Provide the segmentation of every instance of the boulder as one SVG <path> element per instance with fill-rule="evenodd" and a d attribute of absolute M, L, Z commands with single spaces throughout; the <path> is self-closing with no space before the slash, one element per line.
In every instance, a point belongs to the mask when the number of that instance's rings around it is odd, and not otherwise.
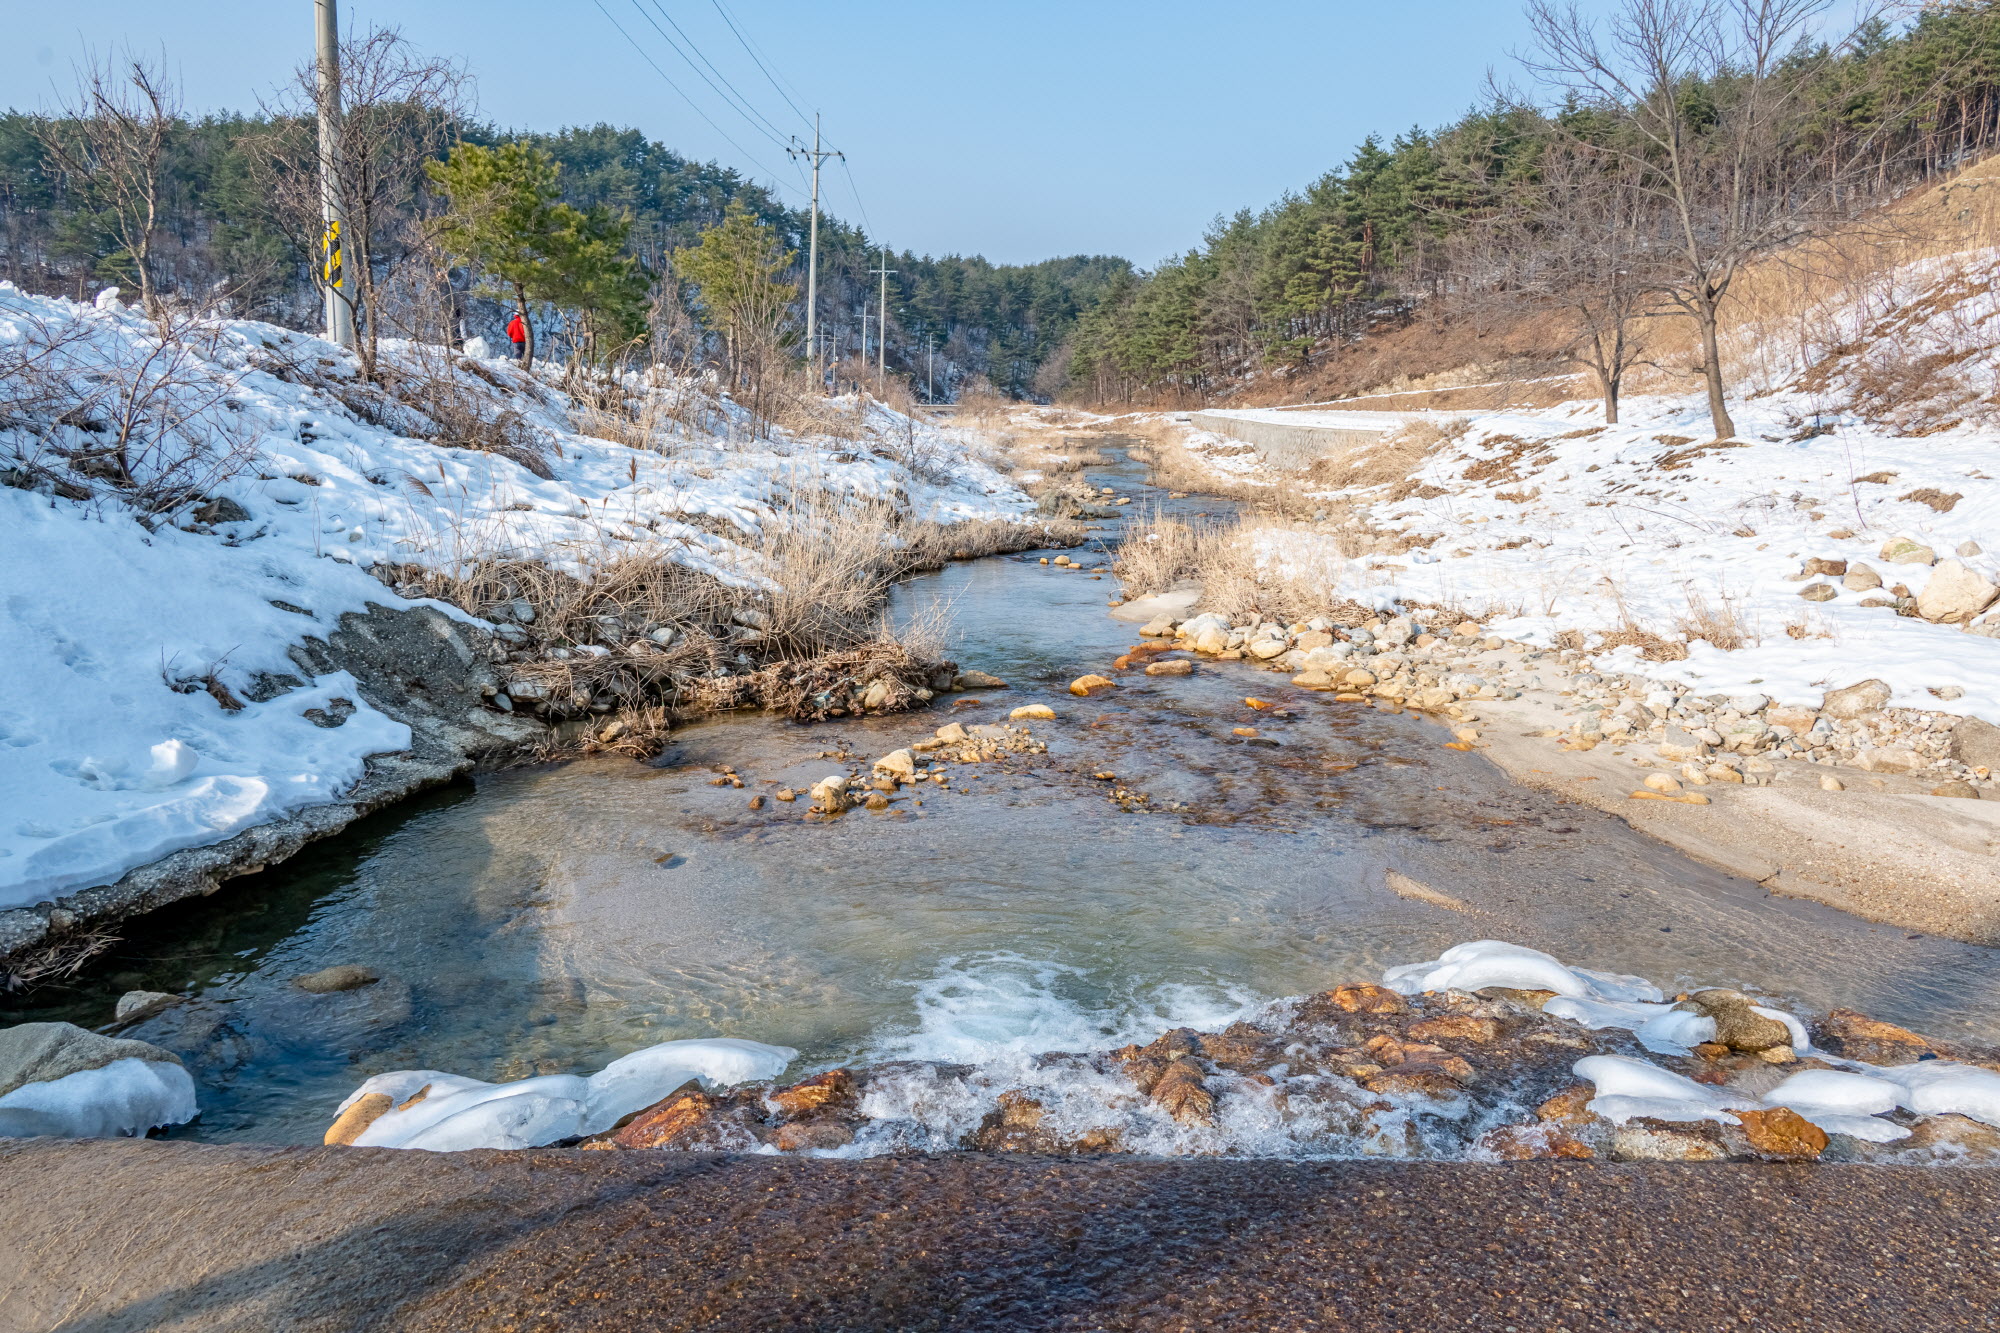
<path fill-rule="evenodd" d="M 1094 674 L 1086 674 L 1073 681 L 1068 688 L 1074 696 L 1087 697 L 1116 688 L 1116 682 L 1103 676 Z"/>
<path fill-rule="evenodd" d="M 1663 758 L 1680 761 L 1696 758 L 1706 753 L 1707 743 L 1695 735 L 1681 728 L 1669 726 L 1656 746 L 1656 753 Z"/>
<path fill-rule="evenodd" d="M 1848 591 L 1861 592 L 1871 591 L 1881 587 L 1883 582 L 1880 575 L 1864 564 L 1856 564 L 1848 570 L 1842 580 L 1843 585 Z"/>
<path fill-rule="evenodd" d="M 875 761 L 872 767 L 875 773 L 893 778 L 902 782 L 914 781 L 916 774 L 915 757 L 910 749 L 899 749 Z"/>
<path fill-rule="evenodd" d="M 959 723 L 950 723 L 935 730 L 933 734 L 935 740 L 950 744 L 962 743 L 968 739 L 968 734 L 964 726 Z"/>
<path fill-rule="evenodd" d="M 156 1126 L 185 1122 L 198 1114 L 193 1081 L 177 1055 L 146 1042 L 102 1036 L 66 1022 L 29 1022 L 0 1030 L 0 1136 L 114 1137 L 141 1134 Z"/>
<path fill-rule="evenodd" d="M 323 994 L 351 990 L 374 984 L 380 980 L 380 974 L 369 968 L 349 964 L 331 966 L 296 978 L 294 984 L 301 989 L 314 994 Z"/>
<path fill-rule="evenodd" d="M 1801 589 L 1799 596 L 1810 602 L 1822 603 L 1834 600 L 1839 593 L 1829 584 L 1824 582 L 1814 582 Z"/>
<path fill-rule="evenodd" d="M 1930 794 L 1934 796 L 1977 800 L 1982 798 L 1979 789 L 1971 783 L 1957 780 L 1945 782 L 1933 788 Z"/>
<path fill-rule="evenodd" d="M 982 671 L 968 670 L 958 674 L 953 681 L 954 688 L 961 690 L 1007 689 L 1007 683 L 1002 679 Z"/>
<path fill-rule="evenodd" d="M 1686 1007 L 1713 1020 L 1717 1026 L 1713 1040 L 1735 1051 L 1758 1052 L 1786 1045 L 1791 1041 L 1791 1033 L 1786 1024 L 1757 1012 L 1750 997 L 1733 990 L 1716 988 L 1695 992 L 1686 1003 Z"/>
<path fill-rule="evenodd" d="M 1881 559 L 1890 564 L 1913 564 L 1929 566 L 1935 563 L 1937 558 L 1933 549 L 1909 538 L 1895 538 L 1885 543 L 1879 553 Z"/>
<path fill-rule="evenodd" d="M 1249 645 L 1248 651 L 1251 656 L 1260 660 L 1269 660 L 1283 655 L 1290 647 L 1285 639 L 1260 639 Z"/>
<path fill-rule="evenodd" d="M 1982 575 L 1956 559 L 1948 559 L 1938 564 L 1916 600 L 1919 616 L 1934 623 L 1967 623 L 2000 599 L 2000 589 Z"/>
<path fill-rule="evenodd" d="M 1144 669 L 1144 674 L 1151 676 L 1184 676 L 1194 674 L 1194 663 L 1187 659 L 1175 659 L 1167 661 L 1159 661 L 1148 664 Z"/>
<path fill-rule="evenodd" d="M 1333 691 L 1341 688 L 1332 675 L 1323 670 L 1310 668 L 1292 677 L 1291 683 L 1301 688 L 1316 691 Z"/>
<path fill-rule="evenodd" d="M 183 1001 L 183 997 L 167 993 L 144 991 L 131 991 L 122 995 L 115 1006 L 113 1021 L 121 1025 L 138 1022 Z"/>
<path fill-rule="evenodd" d="M 1970 767 L 1983 768 L 2000 773 L 2000 728 L 1977 718 L 1967 717 L 1960 720 L 1952 729 L 1950 735 L 1950 754 L 1953 759 Z"/>
<path fill-rule="evenodd" d="M 1709 1128 L 1657 1127 L 1638 1122 L 1619 1127 L 1612 1136 L 1610 1156 L 1619 1161 L 1718 1161 L 1728 1156 L 1717 1134 Z"/>
<path fill-rule="evenodd" d="M 1924 759 L 1911 749 L 1896 746 L 1866 748 L 1859 752 L 1856 759 L 1857 766 L 1868 772 L 1906 774 L 1915 773 L 1926 765 Z"/>
<path fill-rule="evenodd" d="M 1781 1106 L 1765 1110 L 1743 1110 L 1735 1113 L 1752 1148 L 1763 1156 L 1780 1160 L 1810 1160 L 1819 1156 L 1829 1143 L 1826 1132 L 1791 1109 Z"/>
<path fill-rule="evenodd" d="M 1050 706 L 1042 704 L 1032 704 L 1013 709 L 1009 714 L 1010 720 L 1023 721 L 1029 720 L 1054 721 L 1057 715 Z"/>
<path fill-rule="evenodd" d="M 1880 710 L 1887 705 L 1892 693 L 1891 686 L 1878 679 L 1869 679 L 1847 687 L 1827 692 L 1824 697 L 1821 711 L 1834 720 L 1851 720 Z"/>
<path fill-rule="evenodd" d="M 1868 1016 L 1852 1009 L 1835 1008 L 1814 1026 L 1814 1044 L 1836 1056 L 1882 1066 L 1910 1064 L 1935 1053 L 1928 1040 L 1912 1031 Z"/>

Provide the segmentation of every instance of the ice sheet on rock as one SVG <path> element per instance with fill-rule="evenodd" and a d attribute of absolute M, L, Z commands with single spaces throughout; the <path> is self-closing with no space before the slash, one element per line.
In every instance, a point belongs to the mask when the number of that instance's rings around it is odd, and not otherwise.
<path fill-rule="evenodd" d="M 1937 1060 L 1894 1066 L 1875 1067 L 1870 1071 L 1875 1077 L 1896 1083 L 1902 1090 L 1901 1105 L 1923 1115 L 1959 1114 L 1989 1125 L 2000 1126 L 2000 1073 L 1981 1067 L 1951 1061 Z"/>
<path fill-rule="evenodd" d="M 1725 1088 L 1710 1087 L 1642 1060 L 1616 1055 L 1593 1055 L 1576 1061 L 1573 1072 L 1594 1084 L 1597 1092 L 1587 1108 L 1617 1125 L 1639 1116 L 1671 1121 L 1713 1120 L 1725 1124 L 1739 1123 L 1730 1110 L 1761 1108 L 1760 1100 Z"/>
<path fill-rule="evenodd" d="M 1658 1002 L 1664 998 L 1661 990 L 1641 977 L 1570 967 L 1547 953 L 1501 941 L 1483 940 L 1453 946 L 1433 961 L 1393 967 L 1384 972 L 1383 985 L 1405 995 L 1452 989 L 1468 991 L 1489 987 L 1555 991 L 1560 996 L 1617 1003 Z"/>
<path fill-rule="evenodd" d="M 52 1080 L 26 1083 L 0 1097 L 0 1138 L 45 1135 L 78 1138 L 120 1137 L 142 1134 L 153 1128 L 192 1120 L 198 1112 L 195 1085 L 187 1070 L 177 1063 L 128 1056 L 94 1069 L 80 1070 Z"/>
<path fill-rule="evenodd" d="M 1835 1070 L 1806 1070 L 1792 1075 L 1765 1094 L 1763 1100 L 1769 1105 L 1787 1107 L 1829 1133 L 1840 1133 L 1871 1142 L 1885 1143 L 1907 1138 L 1911 1131 L 1893 1122 L 1875 1118 L 1896 1108 L 1904 1091 L 1900 1084 L 1867 1074 Z"/>
<path fill-rule="evenodd" d="M 594 1076 L 547 1075 L 499 1084 L 427 1070 L 393 1072 L 368 1079 L 340 1105 L 342 1111 L 368 1093 L 386 1093 L 396 1106 L 366 1126 L 354 1145 L 452 1151 L 540 1146 L 606 1130 L 626 1115 L 654 1104 L 693 1078 L 712 1088 L 776 1076 L 798 1055 L 795 1050 L 740 1039 L 718 1038 L 669 1041 L 620 1057 Z M 404 1103 L 429 1085 L 424 1099 L 405 1108 Z"/>

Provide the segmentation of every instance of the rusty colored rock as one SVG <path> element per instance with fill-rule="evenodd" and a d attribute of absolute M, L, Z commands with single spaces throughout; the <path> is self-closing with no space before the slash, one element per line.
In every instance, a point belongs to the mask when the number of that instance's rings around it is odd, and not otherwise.
<path fill-rule="evenodd" d="M 856 1102 L 855 1081 L 847 1069 L 836 1069 L 819 1074 L 786 1088 L 771 1092 L 765 1099 L 773 1110 L 790 1118 L 828 1109 L 846 1109 Z"/>
<path fill-rule="evenodd" d="M 1414 1023 L 1408 1030 L 1412 1037 L 1425 1041 L 1444 1039 L 1465 1041 L 1484 1044 L 1498 1041 L 1502 1032 L 1501 1025 L 1497 1019 L 1465 1015 L 1447 1015 Z"/>
<path fill-rule="evenodd" d="M 1735 1112 L 1752 1147 L 1764 1156 L 1791 1160 L 1808 1160 L 1816 1157 L 1827 1147 L 1829 1140 L 1826 1132 L 1789 1108 L 1777 1107 L 1767 1110 L 1747 1110 Z"/>
<path fill-rule="evenodd" d="M 1815 1043 L 1834 1054 L 1879 1065 L 1911 1064 L 1933 1050 L 1931 1043 L 1920 1035 L 1895 1025 L 1871 1018 L 1855 1010 L 1836 1008 L 1819 1024 L 1815 1036 Z"/>
<path fill-rule="evenodd" d="M 1586 1124 L 1597 1118 L 1588 1108 L 1588 1103 L 1595 1097 L 1595 1087 L 1589 1084 L 1577 1084 L 1553 1095 L 1536 1108 L 1536 1116 L 1543 1121 L 1566 1124 Z"/>
<path fill-rule="evenodd" d="M 717 1104 L 717 1099 L 699 1091 L 677 1093 L 641 1111 L 622 1127 L 601 1139 L 623 1149 L 647 1149 L 671 1147 L 703 1125 Z"/>
<path fill-rule="evenodd" d="M 393 1107 L 393 1100 L 387 1093 L 367 1093 L 343 1110 L 325 1133 L 322 1143 L 334 1146 L 350 1145 L 367 1127 Z"/>
<path fill-rule="evenodd" d="M 1426 1064 L 1405 1064 L 1398 1067 L 1388 1069 L 1362 1080 L 1364 1088 L 1379 1095 L 1408 1097 L 1415 1096 L 1446 1100 L 1462 1094 L 1461 1084 L 1442 1068 Z"/>
<path fill-rule="evenodd" d="M 1349 1013 L 1382 1014 L 1397 1014 L 1407 1011 L 1408 1005 L 1404 998 L 1395 992 L 1371 983 L 1343 985 L 1326 994 L 1336 1008 Z"/>
<path fill-rule="evenodd" d="M 1116 688 L 1116 682 L 1101 675 L 1087 674 L 1074 680 L 1069 687 L 1069 691 L 1074 695 L 1081 697 L 1089 697 L 1097 693 Z"/>
<path fill-rule="evenodd" d="M 1216 1096 L 1204 1086 L 1205 1073 L 1194 1060 L 1182 1058 L 1170 1062 L 1150 1091 L 1153 1100 L 1176 1120 L 1184 1124 L 1213 1125 Z"/>

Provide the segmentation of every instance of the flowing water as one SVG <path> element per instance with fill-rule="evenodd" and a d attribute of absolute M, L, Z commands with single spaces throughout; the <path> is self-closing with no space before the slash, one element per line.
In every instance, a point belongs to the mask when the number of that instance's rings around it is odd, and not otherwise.
<path fill-rule="evenodd" d="M 1086 701 L 1062 688 L 1138 640 L 1105 612 L 1115 581 L 1041 565 L 1033 554 L 960 563 L 899 590 L 896 615 L 950 610 L 958 661 L 1004 676 L 1012 685 L 921 714 L 804 726 L 743 714 L 688 727 L 656 764 L 609 758 L 487 776 L 368 820 L 283 867 L 132 927 L 133 942 L 67 989 L 40 992 L 0 1017 L 103 1024 L 122 990 L 151 988 L 200 996 L 137 1033 L 191 1054 L 205 1114 L 178 1134 L 222 1141 L 315 1142 L 340 1098 L 370 1073 L 438 1068 L 490 1079 L 594 1070 L 621 1053 L 673 1037 L 738 1036 L 799 1048 L 798 1073 L 848 1060 L 909 1057 L 976 1063 L 1011 1053 L 1105 1048 L 1183 1024 L 1212 1029 L 1259 1001 L 1365 978 L 1471 938 L 1503 938 L 1663 984 L 1744 984 L 1807 1010 L 1846 1004 L 1943 1035 L 2000 1039 L 2000 971 L 1994 951 L 1861 922 L 1690 862 L 1604 814 L 1519 787 L 1425 721 L 1292 689 L 1284 677 L 1221 663 L 1182 678 L 1125 675 L 1117 691 Z M 751 809 L 747 798 L 821 777 L 907 744 L 948 720 L 994 721 L 1031 700 L 1051 703 L 1061 720 L 1033 725 L 1050 753 L 959 769 L 948 787 L 909 788 L 891 812 L 807 821 L 804 802 Z M 1129 511 L 1204 508 L 1149 489 L 1139 464 L 1118 455 L 1091 477 L 1136 499 Z M 383 982 L 336 995 L 307 995 L 293 979 L 341 962 L 376 968 Z M 1392 867 L 1457 900 L 1457 908 L 1399 897 L 1384 884 Z M 1102 568 L 1120 524 L 1107 521 L 1082 561 Z M 1281 704 L 1282 715 L 1248 709 L 1247 695 Z M 711 785 L 725 766 L 747 785 Z"/>

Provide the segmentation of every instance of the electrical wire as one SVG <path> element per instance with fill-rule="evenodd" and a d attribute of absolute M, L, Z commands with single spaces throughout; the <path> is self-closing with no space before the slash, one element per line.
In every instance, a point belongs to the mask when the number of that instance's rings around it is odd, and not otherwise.
<path fill-rule="evenodd" d="M 810 125 L 811 121 L 783 86 L 747 37 L 737 24 L 721 0 L 710 1 L 743 48 L 781 97 L 805 125 Z"/>
<path fill-rule="evenodd" d="M 659 0 L 649 0 L 652 6 L 679 37 L 679 42 L 665 32 L 642 8 L 641 13 L 683 61 L 733 110 L 755 129 L 781 148 L 787 146 L 782 131 L 753 105 L 706 56 L 674 19 Z"/>
<path fill-rule="evenodd" d="M 778 175 L 758 160 L 732 138 L 667 74 L 644 48 L 612 15 L 601 0 L 593 0 L 594 4 L 625 40 L 684 102 L 726 142 L 769 179 L 776 180 Z"/>

